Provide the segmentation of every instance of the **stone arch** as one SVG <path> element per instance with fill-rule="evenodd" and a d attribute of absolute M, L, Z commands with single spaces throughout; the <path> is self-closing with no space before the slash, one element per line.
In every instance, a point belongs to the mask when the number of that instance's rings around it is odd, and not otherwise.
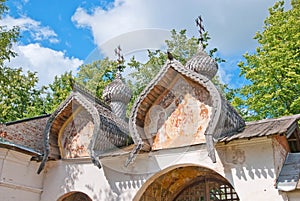
<path fill-rule="evenodd" d="M 73 191 L 75 192 L 70 192 L 65 194 L 60 197 L 57 201 L 92 201 L 92 200 L 87 194 L 77 191 Z"/>
<path fill-rule="evenodd" d="M 167 168 L 159 172 L 148 179 L 140 189 L 133 200 L 136 201 L 144 201 L 153 200 L 164 201 L 195 200 L 212 201 L 216 200 L 225 201 L 239 201 L 239 198 L 233 187 L 229 181 L 225 178 L 213 170 L 208 168 L 192 164 L 185 164 L 183 165 L 178 165 Z"/>

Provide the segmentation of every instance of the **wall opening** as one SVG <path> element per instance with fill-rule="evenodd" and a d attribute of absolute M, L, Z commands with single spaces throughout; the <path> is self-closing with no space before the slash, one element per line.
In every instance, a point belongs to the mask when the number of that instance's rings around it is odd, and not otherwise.
<path fill-rule="evenodd" d="M 192 201 L 239 201 L 239 197 L 235 190 L 229 182 L 222 176 L 216 172 L 210 169 L 193 165 L 186 165 L 184 166 L 180 166 L 174 167 L 170 169 L 164 170 L 148 179 L 145 183 L 143 187 L 139 190 L 134 199 L 136 201 L 146 201 L 150 200 L 167 201 L 183 201 L 187 200 Z"/>
<path fill-rule="evenodd" d="M 70 192 L 60 197 L 57 201 L 92 201 L 92 200 L 89 196 L 84 193 L 80 192 Z"/>

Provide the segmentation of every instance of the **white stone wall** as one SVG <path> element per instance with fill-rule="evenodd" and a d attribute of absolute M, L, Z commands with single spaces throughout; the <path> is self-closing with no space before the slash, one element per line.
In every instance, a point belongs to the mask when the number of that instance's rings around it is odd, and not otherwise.
<path fill-rule="evenodd" d="M 49 161 L 47 164 L 47 168 L 44 170 L 46 174 L 44 182 L 44 190 L 41 197 L 41 201 L 55 201 L 65 194 L 69 192 L 77 191 L 82 192 L 86 194 L 94 201 L 110 200 L 106 198 L 112 199 L 116 197 L 115 193 L 111 191 L 111 188 L 108 183 L 103 173 L 103 169 L 99 169 L 93 164 L 92 164 L 90 159 L 65 159 L 67 160 L 53 161 Z"/>
<path fill-rule="evenodd" d="M 92 199 L 96 201 L 107 200 L 132 200 L 136 194 L 146 181 L 152 176 L 161 172 L 168 167 L 177 166 L 184 164 L 191 164 L 209 168 L 214 170 L 228 180 L 236 190 L 239 196 L 242 201 L 265 200 L 279 201 L 286 200 L 284 192 L 281 196 L 275 187 L 276 175 L 274 171 L 274 164 L 272 138 L 255 138 L 257 139 L 235 141 L 225 145 L 217 145 L 217 163 L 212 163 L 207 153 L 205 145 L 200 145 L 189 147 L 184 147 L 175 149 L 163 150 L 138 155 L 134 163 L 127 167 L 123 167 L 128 155 L 101 159 L 103 168 L 99 169 L 92 164 L 89 159 L 83 160 L 67 160 L 55 162 L 48 162 L 47 172 L 44 185 L 44 190 L 41 201 L 57 200 L 61 196 L 70 191 L 79 191 L 87 194 Z"/>
<path fill-rule="evenodd" d="M 240 200 L 244 201 L 259 200 L 268 200 L 277 201 L 286 200 L 286 196 L 285 193 L 280 194 L 278 190 L 275 188 L 276 180 L 276 176 L 274 155 L 274 151 L 272 143 L 272 138 L 263 137 L 261 138 L 256 138 L 249 140 L 246 139 L 232 142 L 223 146 L 217 146 L 218 153 L 224 167 L 225 176 L 233 185 L 239 196 Z"/>
<path fill-rule="evenodd" d="M 42 192 L 43 178 L 43 174 L 39 175 L 36 172 L 38 168 L 39 164 L 34 161 L 30 161 L 31 157 L 25 154 L 4 148 L 0 148 L 0 201 L 21 201 L 25 200 L 32 201 L 39 201 Z"/>

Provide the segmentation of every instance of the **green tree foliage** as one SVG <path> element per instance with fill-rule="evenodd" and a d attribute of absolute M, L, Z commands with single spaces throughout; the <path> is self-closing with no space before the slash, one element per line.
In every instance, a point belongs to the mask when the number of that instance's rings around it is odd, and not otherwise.
<path fill-rule="evenodd" d="M 7 27 L 5 26 L 0 26 L 0 67 L 2 67 L 5 60 L 9 60 L 12 57 L 16 56 L 16 53 L 12 51 L 12 44 L 17 41 L 17 40 L 19 36 L 19 29 L 18 27 L 14 27 L 11 29 L 7 29 Z M 3 15 L 8 11 L 8 7 L 4 4 L 6 0 L 0 0 L 0 20 L 1 20 Z"/>
<path fill-rule="evenodd" d="M 29 71 L 27 73 L 23 72 L 21 68 L 17 69 L 12 69 L 4 65 L 4 61 L 9 60 L 17 55 L 12 49 L 13 43 L 15 43 L 19 37 L 19 28 L 14 26 L 11 30 L 4 26 L 0 26 L 0 123 L 11 121 L 23 118 L 36 116 L 44 113 L 44 102 L 42 96 L 44 92 L 44 88 L 37 89 L 36 85 L 38 81 L 37 74 Z M 3 15 L 8 11 L 8 7 L 5 4 L 5 0 L 0 0 L 0 21 Z"/>
<path fill-rule="evenodd" d="M 1 67 L 0 70 L 0 122 L 4 122 L 11 121 L 27 117 L 31 117 L 42 114 L 44 113 L 43 100 L 41 97 L 43 90 L 36 90 L 36 84 L 38 80 L 36 74 L 29 71 L 25 75 L 22 71 L 22 69 L 13 69 L 6 67 Z"/>
<path fill-rule="evenodd" d="M 171 39 L 165 41 L 168 51 L 170 51 L 174 57 L 176 59 L 182 63 L 183 64 L 185 64 L 188 59 L 195 55 L 199 46 L 199 39 L 195 38 L 196 37 L 188 38 L 186 35 L 186 30 L 182 30 L 177 33 L 175 29 L 171 30 Z M 206 36 L 204 41 L 208 41 Z M 151 58 L 151 55 L 149 55 L 149 58 Z M 207 36 L 207 33 L 204 35 Z M 206 47 L 206 44 L 203 46 Z"/>
<path fill-rule="evenodd" d="M 102 94 L 104 87 L 110 83 L 114 78 L 116 73 L 118 64 L 116 61 L 112 61 L 107 58 L 106 58 L 102 60 L 98 60 L 90 64 L 85 64 L 80 67 L 76 77 L 76 81 L 80 84 L 84 86 L 96 95 L 99 99 L 102 99 Z"/>
<path fill-rule="evenodd" d="M 148 51 L 148 61 L 142 63 L 138 61 L 133 57 L 128 64 L 132 68 L 136 71 L 130 74 L 134 81 L 133 84 L 130 80 L 128 83 L 133 91 L 133 97 L 131 102 L 128 108 L 130 109 L 135 99 L 160 70 L 167 60 L 167 53 L 160 50 L 155 51 Z M 195 55 L 199 47 L 200 40 L 194 37 L 188 38 L 186 35 L 186 30 L 182 30 L 177 32 L 174 28 L 171 32 L 171 39 L 165 41 L 167 46 L 168 51 L 171 52 L 175 59 L 179 61 L 184 64 L 194 55 Z M 232 99 L 233 93 L 228 93 L 232 91 L 228 87 L 228 86 L 222 83 L 217 75 L 213 80 L 213 81 L 219 89 L 227 98 Z M 214 48 L 207 53 L 214 58 L 218 62 L 224 62 L 224 60 L 220 58 L 214 56 L 218 49 Z M 208 41 L 210 38 L 206 31 L 203 35 L 203 46 L 205 49 L 208 45 Z"/>
<path fill-rule="evenodd" d="M 240 95 L 232 102 L 238 107 L 244 111 L 244 114 L 247 119 L 260 119 L 300 113 L 300 28 L 300 0 L 291 0 L 292 9 L 288 10 L 284 10 L 284 1 L 277 2 L 273 7 L 269 9 L 269 15 L 264 22 L 263 32 L 257 32 L 254 38 L 258 41 L 259 45 L 254 54 L 245 53 L 244 57 L 246 62 L 240 62 L 239 66 L 241 70 L 241 75 L 244 75 L 246 79 L 250 80 L 251 84 L 245 86 L 240 89 Z"/>
<path fill-rule="evenodd" d="M 50 113 L 54 111 L 67 97 L 71 93 L 72 89 L 72 82 L 73 78 L 71 70 L 70 72 L 66 72 L 60 76 L 55 76 L 53 83 L 48 86 L 47 88 L 48 90 L 46 98 L 44 98 L 45 104 L 44 106 L 46 113 Z"/>

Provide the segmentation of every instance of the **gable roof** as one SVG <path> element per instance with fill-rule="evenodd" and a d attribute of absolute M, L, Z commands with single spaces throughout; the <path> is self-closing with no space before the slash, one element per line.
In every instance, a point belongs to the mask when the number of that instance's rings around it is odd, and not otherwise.
<path fill-rule="evenodd" d="M 296 114 L 298 115 L 284 116 L 279 118 L 267 119 L 257 121 L 247 122 L 244 130 L 238 133 L 234 133 L 231 135 L 225 135 L 221 136 L 218 140 L 220 142 L 227 142 L 238 139 L 258 137 L 267 136 L 277 134 L 286 134 L 287 137 L 289 137 L 298 125 L 297 121 L 300 119 L 300 114 Z"/>
<path fill-rule="evenodd" d="M 221 135 L 230 135 L 241 130 L 245 125 L 244 121 L 230 104 L 224 99 L 215 86 L 208 78 L 200 74 L 185 67 L 179 62 L 175 60 L 167 60 L 167 61 L 160 71 L 150 83 L 149 83 L 136 100 L 132 108 L 129 120 L 129 127 L 131 135 L 136 145 L 136 147 L 132 153 L 137 153 L 140 149 L 149 150 L 150 148 L 149 144 L 144 139 L 143 129 L 146 115 L 159 96 L 167 91 L 172 80 L 178 75 L 190 80 L 205 88 L 209 93 L 212 103 L 212 113 L 210 118 L 211 120 L 205 132 L 208 152 L 214 162 L 215 158 L 213 144 Z M 126 164 L 128 165 L 133 159 L 135 154 L 131 154 Z"/>
<path fill-rule="evenodd" d="M 48 158 L 57 159 L 61 158 L 58 142 L 58 134 L 63 125 L 69 117 L 71 117 L 73 113 L 78 107 L 83 107 L 86 111 L 91 116 L 94 126 L 91 144 L 89 147 L 92 160 L 100 169 L 101 166 L 98 157 L 106 151 L 118 147 L 125 146 L 132 143 L 130 136 L 129 137 L 128 123 L 121 119 L 111 112 L 110 107 L 106 105 L 99 100 L 82 87 L 78 85 L 75 85 L 74 89 L 66 99 L 51 115 L 48 120 L 43 133 L 44 137 L 44 153 L 42 162 L 39 168 L 38 173 L 42 171 Z"/>

